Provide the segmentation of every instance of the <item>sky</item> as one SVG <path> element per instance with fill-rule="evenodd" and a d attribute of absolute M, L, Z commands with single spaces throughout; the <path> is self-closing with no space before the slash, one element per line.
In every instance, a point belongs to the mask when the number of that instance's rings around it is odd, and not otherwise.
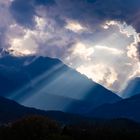
<path fill-rule="evenodd" d="M 60 59 L 69 66 L 75 69 L 82 74 L 86 75 L 87 77 L 113 91 L 120 92 L 126 85 L 129 80 L 140 75 L 140 26 L 140 0 L 0 0 L 0 48 L 9 51 L 11 55 L 20 56 L 30 55 L 47 56 Z"/>

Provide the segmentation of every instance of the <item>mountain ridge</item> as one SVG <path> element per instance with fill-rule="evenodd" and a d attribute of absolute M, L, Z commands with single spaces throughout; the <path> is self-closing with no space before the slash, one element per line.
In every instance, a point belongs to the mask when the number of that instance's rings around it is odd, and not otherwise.
<path fill-rule="evenodd" d="M 140 77 L 136 77 L 132 79 L 128 82 L 128 83 L 124 90 L 119 94 L 121 94 L 123 98 L 128 98 L 135 95 L 140 94 Z"/>
<path fill-rule="evenodd" d="M 98 107 L 87 114 L 87 116 L 107 119 L 124 118 L 130 119 L 135 121 L 140 122 L 140 114 L 139 110 L 140 102 L 140 93 L 139 95 L 135 95 L 129 98 L 125 99 L 122 100 L 113 104 L 105 104 L 99 107 Z"/>
<path fill-rule="evenodd" d="M 105 103 L 113 103 L 122 99 L 114 93 L 84 76 L 79 73 L 73 69 L 67 66 L 57 59 L 53 59 L 48 57 L 36 57 L 32 56 L 24 57 L 16 57 L 7 55 L 7 56 L 0 58 L 0 88 L 1 92 L 0 95 L 14 100 L 26 106 L 36 107 L 42 104 L 43 106 L 38 109 L 47 110 L 47 106 L 54 103 L 53 98 L 49 100 L 53 102 L 49 104 L 44 99 L 48 97 L 48 93 L 54 96 L 65 97 L 73 99 L 80 100 L 83 104 L 81 108 L 87 107 L 84 110 L 80 108 L 80 103 L 77 108 L 74 112 L 81 110 L 80 114 L 82 114 L 88 110 L 92 109 Z M 68 106 L 68 110 L 76 109 L 76 105 L 71 101 Z M 61 103 L 62 99 L 55 101 Z M 60 108 L 61 111 L 67 111 L 62 109 Z M 50 109 L 55 110 L 55 107 Z"/>
<path fill-rule="evenodd" d="M 48 111 L 40 110 L 35 108 L 31 108 L 21 105 L 14 101 L 0 96 L 0 125 L 2 124 L 15 122 L 16 121 L 25 117 L 32 116 L 45 116 L 55 120 L 61 123 L 69 124 L 70 123 L 76 123 L 84 121 L 93 120 L 91 119 L 83 116 L 67 113 L 60 111 Z"/>

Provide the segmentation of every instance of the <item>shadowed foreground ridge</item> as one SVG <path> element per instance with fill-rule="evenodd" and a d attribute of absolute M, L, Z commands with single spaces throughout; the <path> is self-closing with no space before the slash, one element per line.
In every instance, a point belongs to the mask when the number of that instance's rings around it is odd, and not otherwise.
<path fill-rule="evenodd" d="M 43 111 L 32 108 L 25 107 L 11 100 L 6 99 L 2 97 L 0 97 L 0 132 L 0 140 L 60 140 L 80 140 L 97 140 L 108 139 L 115 140 L 128 139 L 126 140 L 132 139 L 136 140 L 140 138 L 140 124 L 135 122 L 128 119 L 114 119 L 110 120 L 106 119 L 85 118 L 85 117 L 61 112 L 57 111 Z"/>
<path fill-rule="evenodd" d="M 36 116 L 30 116 L 17 121 L 11 124 L 5 126 L 1 126 L 0 129 L 0 139 L 3 140 L 12 140 L 10 139 L 19 140 L 47 140 L 80 140 L 103 140 L 101 139 L 122 140 L 126 139 L 128 140 L 133 139 L 135 140 L 140 138 L 140 124 L 138 124 L 132 121 L 124 119 L 120 119 L 107 121 L 99 121 L 91 123 L 87 123 L 85 122 L 80 124 L 66 125 L 61 125 L 57 123 L 57 122 L 47 118 L 48 117 Z"/>

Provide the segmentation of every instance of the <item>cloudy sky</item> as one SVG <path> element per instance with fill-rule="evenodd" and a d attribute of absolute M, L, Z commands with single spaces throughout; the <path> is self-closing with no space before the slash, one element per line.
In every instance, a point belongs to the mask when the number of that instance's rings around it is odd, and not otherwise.
<path fill-rule="evenodd" d="M 140 65 L 139 60 L 140 56 L 140 47 L 140 0 L 0 0 L 0 47 L 7 50 L 13 55 L 19 56 L 30 55 L 38 55 L 53 57 L 60 59 L 66 64 L 95 81 L 114 91 L 121 91 L 125 86 L 128 80 L 140 75 Z"/>

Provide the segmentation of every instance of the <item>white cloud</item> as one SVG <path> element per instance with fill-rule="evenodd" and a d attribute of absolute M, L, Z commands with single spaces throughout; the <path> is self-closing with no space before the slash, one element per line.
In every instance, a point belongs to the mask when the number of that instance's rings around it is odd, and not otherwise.
<path fill-rule="evenodd" d="M 100 64 L 88 65 L 84 64 L 86 65 L 82 65 L 77 68 L 77 72 L 78 71 L 82 74 L 86 75 L 87 77 L 92 79 L 94 81 L 102 84 L 108 86 L 106 87 L 111 88 L 114 83 L 118 78 L 118 76 L 114 69 L 105 65 L 106 64 Z"/>
<path fill-rule="evenodd" d="M 86 30 L 86 28 L 84 27 L 79 23 L 75 21 L 69 20 L 68 19 L 67 24 L 65 27 L 67 29 L 77 33 L 80 32 L 82 32 Z"/>
<path fill-rule="evenodd" d="M 114 83 L 115 82 L 118 80 L 118 75 L 114 69 L 112 68 L 108 69 L 110 70 L 110 74 L 106 77 L 106 81 L 108 81 L 106 83 L 109 88 L 112 88 L 112 86 Z"/>
<path fill-rule="evenodd" d="M 138 43 L 140 43 L 140 34 L 136 32 L 136 31 L 132 26 L 128 25 L 124 22 L 122 23 L 118 21 L 106 21 L 104 25 L 101 26 L 106 29 L 107 29 L 111 26 L 118 26 L 120 31 L 120 33 L 124 34 L 125 35 L 129 38 L 131 36 L 133 36 L 134 40 L 131 44 L 127 46 L 127 56 L 131 58 L 137 60 L 135 61 L 140 61 L 138 60 L 137 51 Z"/>
<path fill-rule="evenodd" d="M 90 47 L 80 42 L 76 43 L 72 49 L 72 55 L 79 56 L 82 58 L 83 58 L 88 61 L 89 60 L 91 60 L 91 57 L 94 53 L 94 48 L 92 47 Z"/>
<path fill-rule="evenodd" d="M 120 55 L 124 53 L 123 51 L 118 49 L 105 46 L 97 45 L 96 44 L 95 48 L 101 50 L 108 51 L 106 52 L 111 53 L 115 55 Z"/>
<path fill-rule="evenodd" d="M 29 31 L 27 31 L 23 37 L 24 38 L 15 38 L 11 39 L 11 47 L 7 50 L 11 50 L 9 51 L 13 50 L 13 54 L 16 55 L 32 55 L 36 53 L 38 46 L 34 39 L 32 37 L 32 33 Z"/>
<path fill-rule="evenodd" d="M 78 71 L 83 74 L 87 76 L 89 78 L 97 82 L 101 81 L 101 79 L 102 81 L 104 77 L 104 73 L 103 72 L 101 72 L 105 70 L 105 66 L 102 64 L 92 65 L 88 65 L 84 64 L 86 65 L 82 65 L 77 68 L 77 72 Z"/>
<path fill-rule="evenodd" d="M 129 79 L 132 74 L 136 76 L 139 72 L 136 72 L 136 66 L 139 62 L 135 60 L 135 57 L 138 61 L 137 54 L 137 47 L 133 45 L 134 42 L 137 43 L 139 38 L 138 37 L 138 33 L 135 32 L 131 26 L 131 28 L 126 25 L 124 27 L 124 24 L 119 22 L 112 21 L 107 25 L 108 29 L 109 30 L 101 30 L 101 33 L 108 32 L 109 36 L 100 36 L 100 41 L 96 43 L 96 39 L 93 43 L 91 37 L 89 41 L 85 40 L 77 41 L 77 46 L 73 47 L 72 48 L 72 52 L 70 48 L 71 55 L 70 53 L 69 58 L 69 59 L 63 61 L 67 64 L 72 67 L 76 69 L 81 73 L 84 74 L 93 80 L 105 86 L 106 87 L 115 91 L 120 91 L 124 86 Z M 135 48 L 128 49 L 131 45 Z M 131 57 L 132 53 L 133 51 L 133 57 Z M 96 37 L 96 34 L 93 36 Z M 130 55 L 127 54 L 130 53 Z M 91 34 L 92 35 L 95 33 Z"/>
<path fill-rule="evenodd" d="M 43 18 L 36 16 L 35 15 L 36 27 L 37 28 L 40 30 L 44 30 L 44 29 L 47 24 L 46 20 Z"/>

